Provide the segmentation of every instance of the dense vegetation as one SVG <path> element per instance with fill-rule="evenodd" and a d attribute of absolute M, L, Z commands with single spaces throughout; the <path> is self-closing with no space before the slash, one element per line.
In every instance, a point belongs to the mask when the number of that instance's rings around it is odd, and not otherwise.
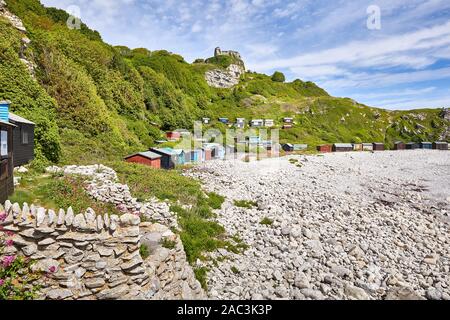
<path fill-rule="evenodd" d="M 389 112 L 366 107 L 349 99 L 333 98 L 313 83 L 299 80 L 284 84 L 283 73 L 275 73 L 273 77 L 249 72 L 238 86 L 230 90 L 211 89 L 204 79 L 204 71 L 213 68 L 227 68 L 234 58 L 226 56 L 215 57 L 189 64 L 180 56 L 163 50 L 152 52 L 144 48 L 132 49 L 123 46 L 113 47 L 103 42 L 100 35 L 83 24 L 79 30 L 71 30 L 65 25 L 69 15 L 61 10 L 43 7 L 38 0 L 7 0 L 8 8 L 22 19 L 28 31 L 27 35 L 32 41 L 26 49 L 21 42 L 23 36 L 4 19 L 0 20 L 0 99 L 12 100 L 12 110 L 36 122 L 37 164 L 41 166 L 48 162 L 85 163 L 94 159 L 116 160 L 133 151 L 145 149 L 161 137 L 162 131 L 180 128 L 191 129 L 194 121 L 202 117 L 215 119 L 219 117 L 272 118 L 280 125 L 283 116 L 295 116 L 296 127 L 281 133 L 281 141 L 302 142 L 313 144 L 328 142 L 365 141 L 380 141 L 390 145 L 395 140 L 436 140 L 442 132 L 445 125 L 437 110 L 420 110 L 412 112 Z M 35 81 L 24 64 L 19 60 L 20 55 L 35 64 Z"/>

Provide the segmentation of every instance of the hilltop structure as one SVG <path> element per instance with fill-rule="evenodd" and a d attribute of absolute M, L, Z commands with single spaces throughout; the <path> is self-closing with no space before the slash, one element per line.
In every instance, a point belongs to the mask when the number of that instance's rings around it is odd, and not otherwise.
<path fill-rule="evenodd" d="M 242 60 L 242 58 L 239 52 L 235 51 L 222 51 L 220 47 L 217 47 L 215 50 L 214 56 L 216 57 L 225 55 L 228 56 L 238 59 Z"/>

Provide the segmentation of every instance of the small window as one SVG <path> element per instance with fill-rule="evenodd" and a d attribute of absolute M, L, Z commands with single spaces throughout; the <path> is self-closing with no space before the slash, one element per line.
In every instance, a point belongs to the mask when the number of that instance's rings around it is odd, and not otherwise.
<path fill-rule="evenodd" d="M 29 138 L 28 131 L 24 130 L 20 131 L 22 132 L 22 144 L 24 144 L 24 145 L 29 143 Z"/>
<path fill-rule="evenodd" d="M 9 176 L 8 164 L 8 160 L 7 159 L 0 161 L 0 180 L 4 180 L 8 178 Z"/>
<path fill-rule="evenodd" d="M 2 130 L 0 136 L 0 156 L 3 157 L 7 157 L 8 155 L 8 132 Z"/>

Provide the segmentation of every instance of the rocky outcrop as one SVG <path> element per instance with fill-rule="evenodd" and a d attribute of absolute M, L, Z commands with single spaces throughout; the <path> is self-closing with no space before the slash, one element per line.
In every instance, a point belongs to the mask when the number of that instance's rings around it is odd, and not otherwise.
<path fill-rule="evenodd" d="M 239 84 L 240 78 L 245 72 L 242 68 L 237 65 L 232 64 L 226 70 L 218 69 L 210 70 L 205 73 L 205 78 L 209 86 L 217 88 L 231 88 L 238 84 Z"/>
<path fill-rule="evenodd" d="M 19 54 L 20 59 L 26 66 L 32 76 L 34 77 L 35 73 L 36 66 L 34 62 L 29 59 L 25 54 L 26 51 L 31 41 L 26 35 L 27 31 L 20 18 L 10 12 L 7 8 L 7 6 L 4 0 L 0 0 L 0 17 L 3 17 L 10 21 L 11 25 L 18 30 L 23 33 L 22 41 L 22 45 L 20 49 Z"/>
<path fill-rule="evenodd" d="M 228 66 L 225 70 L 217 68 L 217 69 L 210 70 L 205 73 L 205 78 L 209 86 L 217 88 L 231 88 L 238 84 L 242 75 L 245 74 L 245 65 L 240 54 L 235 51 L 223 51 L 219 48 L 216 47 L 214 55 L 215 57 L 224 56 L 229 56 L 233 58 L 234 62 Z"/>
<path fill-rule="evenodd" d="M 448 121 L 448 125 L 445 127 L 443 132 L 439 138 L 441 140 L 445 141 L 450 139 L 450 108 L 443 108 L 441 114 L 441 116 L 444 120 Z"/>
<path fill-rule="evenodd" d="M 10 12 L 7 8 L 7 6 L 4 0 L 0 0 L 0 16 L 1 16 L 9 20 L 14 27 L 25 34 L 27 31 L 22 22 L 21 19 L 16 16 Z"/>
<path fill-rule="evenodd" d="M 441 117 L 445 120 L 450 121 L 450 108 L 443 108 L 441 113 Z"/>
<path fill-rule="evenodd" d="M 2 254 L 9 256 L 19 254 L 26 256 L 35 261 L 31 270 L 45 274 L 41 278 L 34 280 L 33 285 L 40 285 L 39 298 L 56 300 L 63 299 L 203 299 L 205 295 L 191 268 L 186 261 L 183 246 L 178 236 L 161 224 L 141 223 L 139 216 L 130 214 L 118 215 L 97 215 L 91 208 L 82 214 L 75 214 L 71 208 L 56 212 L 24 203 L 22 209 L 17 203 L 11 204 L 8 200 L 0 210 L 6 213 L 6 217 L 0 221 L 3 230 L 12 233 L 13 245 L 8 247 Z M 145 246 L 149 255 L 145 260 L 140 255 L 141 244 Z M 164 248 L 164 243 L 172 243 L 169 248 Z"/>
<path fill-rule="evenodd" d="M 167 226 L 177 228 L 176 216 L 171 212 L 168 204 L 164 202 L 160 202 L 155 198 L 147 199 L 142 202 L 132 196 L 128 186 L 120 183 L 117 176 L 116 172 L 112 169 L 103 165 L 79 166 L 72 165 L 61 168 L 55 166 L 46 168 L 46 171 L 50 173 L 57 173 L 67 175 L 79 175 L 87 177 L 89 181 L 86 186 L 86 190 L 93 199 L 103 202 L 114 204 L 122 213 L 132 213 Z"/>

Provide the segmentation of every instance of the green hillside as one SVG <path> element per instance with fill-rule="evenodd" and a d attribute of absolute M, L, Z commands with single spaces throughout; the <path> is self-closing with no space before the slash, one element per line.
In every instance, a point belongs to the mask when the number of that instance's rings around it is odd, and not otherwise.
<path fill-rule="evenodd" d="M 116 160 L 133 151 L 145 149 L 161 138 L 163 131 L 179 128 L 191 129 L 194 121 L 204 117 L 228 117 L 233 121 L 236 117 L 255 118 L 273 118 L 279 125 L 283 116 L 294 116 L 296 124 L 293 129 L 281 131 L 281 141 L 302 142 L 311 144 L 354 141 L 380 141 L 390 145 L 396 140 L 437 140 L 450 124 L 441 117 L 441 110 L 419 110 L 412 112 L 390 112 L 361 105 L 349 99 L 332 97 L 313 83 L 296 80 L 291 83 L 274 82 L 270 76 L 248 72 L 234 89 L 215 89 L 208 86 L 204 78 L 205 71 L 214 68 L 225 68 L 230 62 L 229 58 L 199 60 L 193 64 L 187 63 L 181 56 L 164 51 L 153 51 L 111 46 L 103 42 L 100 35 L 83 24 L 80 30 L 70 30 L 65 23 L 69 15 L 61 10 L 43 7 L 38 0 L 6 0 L 9 10 L 21 18 L 31 42 L 25 49 L 21 39 L 25 36 L 15 29 L 6 19 L 0 18 L 0 99 L 12 100 L 12 111 L 28 118 L 36 123 L 37 165 L 50 162 L 77 163 L 104 160 Z M 35 64 L 35 80 L 20 59 L 21 55 Z"/>

